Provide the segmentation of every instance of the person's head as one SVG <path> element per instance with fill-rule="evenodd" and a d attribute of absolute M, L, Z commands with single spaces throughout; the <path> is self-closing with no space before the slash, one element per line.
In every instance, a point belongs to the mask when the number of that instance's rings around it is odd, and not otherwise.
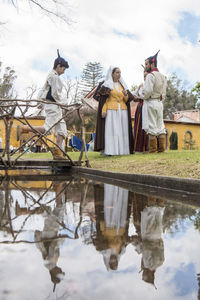
<path fill-rule="evenodd" d="M 147 268 L 144 268 L 143 271 L 142 276 L 142 280 L 143 280 L 148 283 L 153 284 L 154 284 L 155 276 L 155 270 L 151 270 Z"/>
<path fill-rule="evenodd" d="M 117 255 L 113 254 L 110 256 L 109 266 L 111 270 L 117 270 L 118 266 L 118 260 Z"/>
<path fill-rule="evenodd" d="M 121 70 L 117 67 L 115 67 L 112 71 L 112 77 L 114 82 L 120 81 L 119 80 L 121 76 Z"/>
<path fill-rule="evenodd" d="M 157 67 L 157 56 L 160 50 L 153 56 L 148 57 L 145 61 L 145 70 L 146 72 L 150 72 L 152 69 Z"/>
<path fill-rule="evenodd" d="M 51 280 L 52 282 L 57 284 L 58 283 L 61 281 L 65 274 L 60 267 L 56 266 L 54 268 L 49 271 L 50 272 Z"/>
<path fill-rule="evenodd" d="M 68 62 L 64 59 L 65 58 L 60 57 L 59 50 L 57 50 L 58 55 L 59 56 L 55 59 L 53 68 L 58 74 L 59 75 L 65 74 L 64 73 L 67 68 L 69 68 Z"/>

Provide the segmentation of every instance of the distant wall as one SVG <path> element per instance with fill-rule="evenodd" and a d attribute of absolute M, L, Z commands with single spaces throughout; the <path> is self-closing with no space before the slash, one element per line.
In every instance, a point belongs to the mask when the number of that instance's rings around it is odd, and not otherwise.
<path fill-rule="evenodd" d="M 166 139 L 166 148 L 170 150 L 170 137 L 172 133 L 172 132 L 176 132 L 178 137 L 178 150 L 182 150 L 185 149 L 187 150 L 200 149 L 200 123 L 182 122 L 178 122 L 170 120 L 164 120 L 165 126 L 167 132 Z M 133 127 L 134 125 L 134 119 L 133 121 Z"/>
<path fill-rule="evenodd" d="M 15 148 L 19 147 L 21 142 L 25 139 L 26 140 L 33 135 L 31 134 L 33 133 L 23 134 L 21 137 L 19 141 L 17 141 L 17 126 L 19 125 L 23 125 L 19 120 L 25 123 L 24 119 L 20 117 L 18 121 L 18 119 L 14 119 L 13 121 L 13 125 L 11 133 L 10 145 L 11 145 Z M 33 126 L 43 126 L 45 121 L 45 118 L 43 117 L 27 117 L 28 122 Z M 0 136 L 2 139 L 2 148 L 6 147 L 5 146 L 5 127 L 3 119 L 0 119 Z M 54 141 L 55 143 L 56 139 L 54 135 L 53 133 L 53 135 L 49 135 L 48 138 Z M 47 142 L 49 146 L 54 146 L 49 142 Z"/>

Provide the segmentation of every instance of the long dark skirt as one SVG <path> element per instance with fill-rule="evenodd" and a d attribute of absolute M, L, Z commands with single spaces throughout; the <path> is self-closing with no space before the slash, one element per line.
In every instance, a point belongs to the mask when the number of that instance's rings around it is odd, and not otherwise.
<path fill-rule="evenodd" d="M 142 128 L 142 109 L 143 103 L 141 102 L 139 102 L 137 106 L 135 114 L 134 127 L 134 151 L 137 152 L 143 152 L 148 151 L 148 137 L 146 133 Z"/>

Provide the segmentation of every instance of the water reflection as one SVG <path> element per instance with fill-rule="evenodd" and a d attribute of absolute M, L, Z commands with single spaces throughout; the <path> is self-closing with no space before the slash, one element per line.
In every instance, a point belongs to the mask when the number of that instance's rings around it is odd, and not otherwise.
<path fill-rule="evenodd" d="M 60 250 L 59 249 L 60 245 L 63 241 L 62 239 L 58 239 L 59 235 L 59 231 L 60 225 L 62 226 L 64 219 L 65 209 L 65 205 L 64 184 L 55 182 L 52 187 L 55 192 L 55 205 L 53 209 L 47 206 L 44 210 L 44 226 L 42 231 L 35 230 L 34 237 L 37 247 L 40 251 L 44 260 L 44 266 L 48 269 L 50 274 L 51 280 L 54 284 L 53 290 L 55 290 L 56 284 L 60 282 L 61 279 L 65 274 L 60 267 L 57 266 L 58 259 L 60 254 Z"/>
<path fill-rule="evenodd" d="M 134 223 L 136 230 L 137 235 L 132 236 L 131 239 L 137 253 L 142 255 L 141 262 L 142 279 L 146 282 L 150 283 L 154 285 L 155 275 L 156 269 L 163 264 L 164 260 L 164 245 L 162 237 L 163 229 L 164 202 L 162 199 L 158 199 L 154 197 L 149 197 L 135 193 L 134 198 L 133 205 Z"/>
<path fill-rule="evenodd" d="M 124 254 L 129 239 L 128 234 L 129 218 L 130 216 L 132 195 L 129 191 L 113 185 L 105 184 L 103 186 L 99 185 L 95 185 L 94 193 L 96 218 L 96 238 L 93 240 L 97 250 L 101 252 L 103 256 L 104 263 L 108 271 L 109 270 L 117 270 L 120 256 Z"/>
<path fill-rule="evenodd" d="M 136 299 L 142 299 L 146 297 L 150 299 L 180 299 L 196 299 L 200 295 L 198 291 L 200 264 L 198 255 L 200 238 L 199 233 L 199 208 L 169 201 L 160 197 L 135 192 L 113 185 L 75 177 L 58 177 L 42 180 L 38 177 L 33 181 L 12 177 L 4 178 L 0 187 L 0 261 L 3 271 L 0 275 L 2 283 L 0 290 L 0 299 L 85 299 L 102 298 L 129 299 L 131 294 Z M 32 298 L 22 296 L 27 290 L 32 293 Z M 20 268 L 18 262 L 23 265 L 23 273 L 19 272 Z"/>

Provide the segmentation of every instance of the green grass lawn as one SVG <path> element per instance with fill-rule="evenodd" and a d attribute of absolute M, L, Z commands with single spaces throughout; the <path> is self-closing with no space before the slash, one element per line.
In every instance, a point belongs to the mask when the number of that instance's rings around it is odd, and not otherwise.
<path fill-rule="evenodd" d="M 96 152 L 88 152 L 88 155 L 91 166 L 96 169 L 117 172 L 129 173 L 146 174 L 169 176 L 191 178 L 195 178 L 200 179 L 200 150 L 182 150 L 180 151 L 176 150 L 172 151 L 173 150 L 162 153 L 150 154 L 141 154 L 137 153 L 132 155 L 122 156 L 113 156 L 109 157 L 103 156 Z M 46 159 L 52 159 L 51 153 L 31 153 L 22 156 L 22 158 L 39 159 L 43 158 Z M 78 160 L 80 152 L 68 152 L 68 154 L 72 160 Z M 85 155 L 83 155 L 83 160 L 85 160 Z"/>

